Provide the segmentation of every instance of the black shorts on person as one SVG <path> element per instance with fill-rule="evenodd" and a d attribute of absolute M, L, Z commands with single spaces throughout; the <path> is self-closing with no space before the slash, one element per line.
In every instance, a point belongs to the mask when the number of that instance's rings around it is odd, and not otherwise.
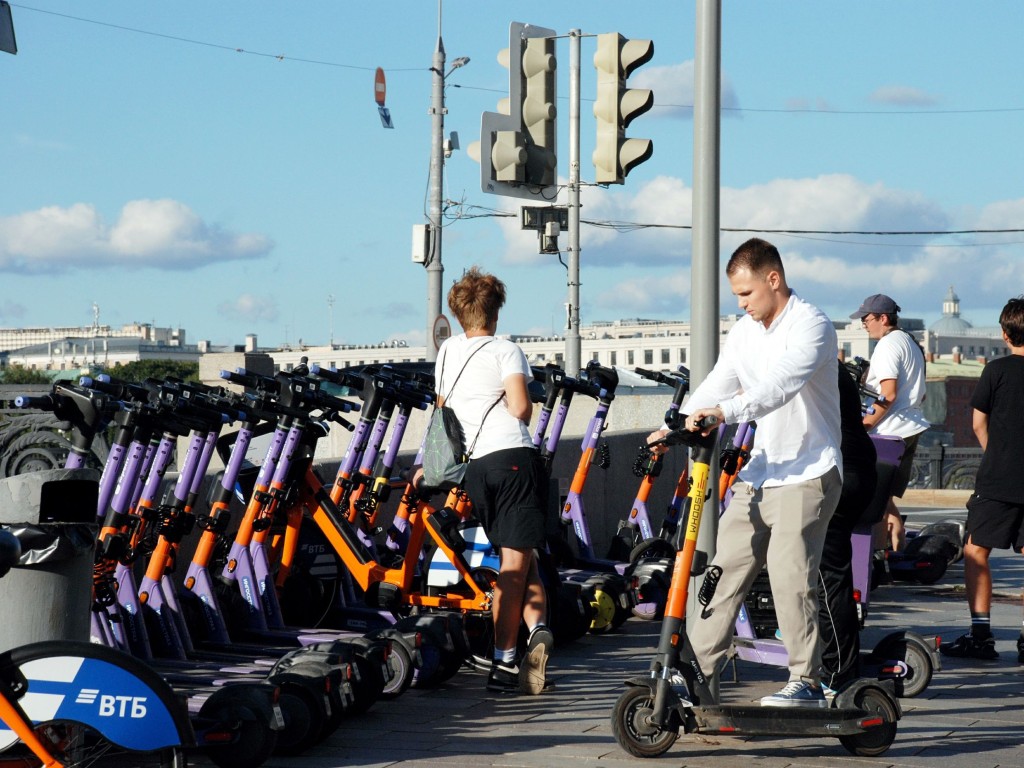
<path fill-rule="evenodd" d="M 547 505 L 546 494 L 547 482 L 539 453 L 535 448 L 520 447 L 498 451 L 470 460 L 462 487 L 469 495 L 474 511 L 492 544 L 496 546 L 520 549 L 540 548 L 545 545 L 546 512 Z"/>
<path fill-rule="evenodd" d="M 890 493 L 894 498 L 901 498 L 906 491 L 911 478 L 913 466 L 913 462 L 920 435 L 914 435 L 904 439 L 905 447 L 901 461 L 893 477 Z"/>
<path fill-rule="evenodd" d="M 967 532 L 974 544 L 991 549 L 1006 549 L 1011 548 L 1019 550 L 1024 546 L 1024 505 L 1011 503 L 982 497 L 975 492 L 968 501 Z"/>

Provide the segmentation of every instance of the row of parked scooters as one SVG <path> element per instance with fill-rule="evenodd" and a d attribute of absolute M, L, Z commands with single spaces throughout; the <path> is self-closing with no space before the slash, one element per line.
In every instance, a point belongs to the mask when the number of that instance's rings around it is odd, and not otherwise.
<path fill-rule="evenodd" d="M 468 666 L 489 664 L 491 646 L 490 603 L 498 564 L 487 540 L 471 519 L 471 501 L 458 489 L 418 489 L 397 479 L 402 441 L 413 411 L 429 409 L 434 399 L 430 374 L 384 366 L 341 372 L 313 365 L 267 377 L 239 370 L 221 376 L 245 391 L 168 380 L 131 384 L 102 377 L 55 385 L 47 396 L 18 398 L 20 407 L 51 411 L 68 431 L 66 468 L 40 480 L 40 495 L 59 508 L 46 513 L 62 522 L 98 525 L 92 583 L 84 586 L 92 643 L 37 643 L 0 656 L 0 699 L 0 718 L 11 730 L 7 743 L 33 751 L 45 765 L 77 765 L 100 749 L 108 766 L 120 751 L 125 765 L 185 765 L 189 750 L 200 749 L 221 767 L 255 768 L 273 754 L 300 754 L 328 737 L 343 720 L 409 688 L 438 685 Z M 641 487 L 606 556 L 595 554 L 581 494 L 590 468 L 609 459 L 601 437 L 618 381 L 615 371 L 592 363 L 575 378 L 552 366 L 538 370 L 531 394 L 540 406 L 533 439 L 550 469 L 573 397 L 583 395 L 596 403 L 567 498 L 559 510 L 562 523 L 544 558 L 544 578 L 554 604 L 550 623 L 559 643 L 615 629 L 631 617 L 660 619 L 669 596 L 672 564 L 686 512 L 687 476 L 683 470 L 658 531 L 646 506 L 662 461 L 640 450 L 635 468 Z M 332 479 L 314 464 L 318 442 L 338 427 L 352 430 L 349 445 Z M 673 375 L 637 371 L 673 389 L 666 420 L 676 417 L 690 383 L 684 369 Z M 59 717 L 30 694 L 65 685 Z M 98 481 L 93 463 L 95 437 L 111 436 Z M 83 673 L 52 680 L 56 660 Z"/>

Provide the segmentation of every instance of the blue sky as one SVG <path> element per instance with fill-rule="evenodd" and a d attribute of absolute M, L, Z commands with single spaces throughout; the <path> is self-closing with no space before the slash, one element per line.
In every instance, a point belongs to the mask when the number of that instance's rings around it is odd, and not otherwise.
<path fill-rule="evenodd" d="M 239 344 L 249 332 L 270 345 L 334 341 L 365 344 L 394 338 L 422 344 L 426 322 L 426 273 L 410 259 L 412 225 L 426 222 L 430 141 L 431 62 L 439 28 L 435 0 L 394 0 L 388 3 L 181 0 L 177 2 L 12 0 L 19 54 L 0 56 L 0 327 L 90 324 L 94 301 L 106 325 L 139 321 L 186 328 L 190 339 Z M 928 231 L 1024 229 L 1024 47 L 1019 43 L 1024 19 L 1019 0 L 994 0 L 979 6 L 945 0 L 842 2 L 723 2 L 722 227 L 759 230 Z M 682 226 L 691 222 L 695 3 L 687 0 L 486 3 L 444 0 L 442 22 L 448 60 L 467 55 L 472 61 L 448 78 L 446 131 L 457 131 L 463 148 L 446 163 L 444 196 L 452 202 L 444 235 L 444 288 L 475 263 L 505 279 L 510 293 L 498 330 L 517 333 L 563 333 L 567 274 L 555 255 L 539 255 L 535 233 L 519 231 L 518 220 L 479 214 L 517 210 L 521 201 L 482 193 L 478 166 L 464 151 L 509 85 L 495 54 L 508 44 L 509 21 L 655 40 L 655 57 L 629 80 L 654 89 L 656 107 L 633 123 L 628 134 L 654 139 L 654 157 L 633 171 L 622 187 L 582 189 L 583 219 Z M 1024 292 L 1024 232 L 895 236 L 764 234 L 780 246 L 793 287 L 837 318 L 850 314 L 865 295 L 881 291 L 895 296 L 907 316 L 935 320 L 950 284 L 960 296 L 963 316 L 977 325 L 993 325 L 1006 298 Z M 690 311 L 690 230 L 670 227 L 619 230 L 585 225 L 581 230 L 582 322 L 631 317 L 686 319 Z M 594 38 L 582 39 L 582 178 L 593 180 Z M 567 177 L 568 41 L 559 41 L 560 176 Z M 383 130 L 373 99 L 374 68 L 384 67 L 394 130 Z M 723 233 L 722 259 L 750 233 Z M 723 288 L 722 312 L 734 311 L 734 298 Z"/>

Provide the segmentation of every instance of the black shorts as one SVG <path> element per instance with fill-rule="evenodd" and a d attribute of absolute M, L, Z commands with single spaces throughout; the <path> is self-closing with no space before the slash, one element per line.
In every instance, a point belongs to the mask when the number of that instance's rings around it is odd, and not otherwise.
<path fill-rule="evenodd" d="M 899 466 L 893 478 L 891 490 L 891 495 L 897 498 L 901 498 L 908 487 L 912 472 L 914 457 L 919 440 L 920 434 L 904 438 L 905 446 L 904 452 Z"/>
<path fill-rule="evenodd" d="M 514 448 L 499 451 L 471 460 L 468 466 L 463 485 L 470 498 L 475 513 L 493 546 L 519 549 L 541 548 L 545 546 L 546 514 L 546 493 L 547 483 L 539 452 L 533 448 Z"/>
<path fill-rule="evenodd" d="M 1024 505 L 990 499 L 973 494 L 967 502 L 968 515 L 966 529 L 972 542 L 979 546 L 991 549 L 1012 549 L 1020 550 L 1024 545 Z"/>

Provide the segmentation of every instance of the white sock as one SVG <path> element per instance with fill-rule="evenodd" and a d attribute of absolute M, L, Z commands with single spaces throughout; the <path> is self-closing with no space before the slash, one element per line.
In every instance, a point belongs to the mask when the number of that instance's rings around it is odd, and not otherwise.
<path fill-rule="evenodd" d="M 515 661 L 516 653 L 516 648 L 506 649 L 501 649 L 495 648 L 494 653 L 494 659 L 497 661 L 510 664 Z"/>

